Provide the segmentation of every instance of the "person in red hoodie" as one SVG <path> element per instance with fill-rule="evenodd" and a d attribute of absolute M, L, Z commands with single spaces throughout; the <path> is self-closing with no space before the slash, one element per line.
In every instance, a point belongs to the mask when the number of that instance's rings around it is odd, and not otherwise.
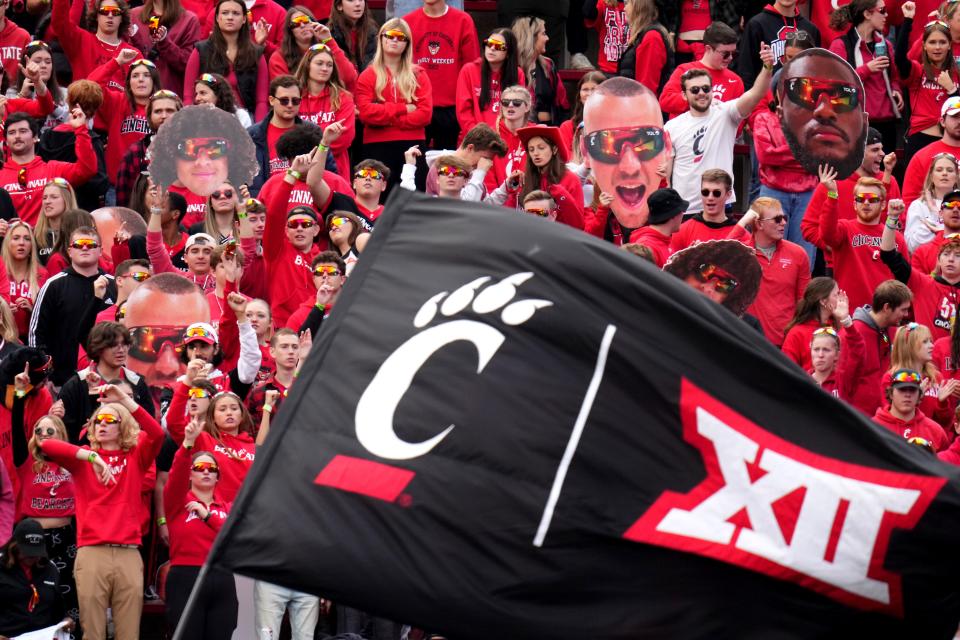
<path fill-rule="evenodd" d="M 502 89 L 499 107 L 499 114 L 494 128 L 507 146 L 507 154 L 502 157 L 494 157 L 493 167 L 486 174 L 485 185 L 489 193 L 499 186 L 516 170 L 521 169 L 525 165 L 526 147 L 521 141 L 517 132 L 528 124 L 531 108 L 531 94 L 524 86 L 514 85 Z"/>
<path fill-rule="evenodd" d="M 193 419 L 186 427 L 182 444 L 176 452 L 163 493 L 164 511 L 169 529 L 170 567 L 166 582 L 166 615 L 168 630 L 172 633 L 180 621 L 195 583 L 217 535 L 228 515 L 230 504 L 219 491 L 220 469 L 216 458 L 210 450 L 194 450 L 202 431 L 202 423 Z M 187 624 L 191 635 L 212 640 L 227 640 L 231 635 L 237 623 L 238 603 L 233 575 L 214 568 L 207 573 Z"/>
<path fill-rule="evenodd" d="M 5 17 L 6 11 L 9 5 L 9 0 L 0 2 L 0 62 L 10 84 L 14 83 L 17 79 L 22 51 L 32 39 L 27 31 Z"/>
<path fill-rule="evenodd" d="M 156 61 L 161 79 L 161 86 L 179 95 L 183 95 L 185 69 L 194 44 L 201 39 L 199 17 L 179 0 L 146 0 L 143 4 L 132 9 L 130 43 L 138 48 L 144 57 Z"/>
<path fill-rule="evenodd" d="M 581 230 L 583 226 L 582 216 L 579 209 L 573 204 L 572 199 L 563 187 L 559 185 L 551 185 L 548 191 L 532 191 L 526 195 L 522 204 L 522 211 L 568 225 Z"/>
<path fill-rule="evenodd" d="M 758 319 L 768 339 L 779 348 L 782 344 L 785 328 L 793 315 L 797 300 L 801 298 L 810 278 L 810 267 L 805 249 L 783 238 L 788 220 L 777 199 L 761 197 L 754 201 L 750 208 L 727 237 L 736 239 L 753 248 L 763 274 L 758 294 L 747 311 Z M 752 225 L 753 233 L 749 234 L 745 228 Z"/>
<path fill-rule="evenodd" d="M 924 182 L 934 157 L 941 153 L 950 153 L 956 156 L 960 156 L 960 96 L 950 96 L 942 104 L 939 123 L 943 132 L 940 140 L 927 145 L 915 153 L 910 159 L 904 175 L 902 191 L 902 198 L 908 207 L 915 200 L 922 196 Z"/>
<path fill-rule="evenodd" d="M 68 124 L 73 128 L 76 138 L 77 163 L 57 161 L 45 162 L 35 152 L 40 127 L 35 119 L 23 113 L 13 113 L 4 120 L 4 135 L 7 157 L 0 171 L 0 186 L 9 193 L 19 218 L 32 225 L 36 223 L 42 202 L 42 193 L 47 183 L 57 177 L 64 178 L 75 187 L 82 185 L 97 172 L 97 161 L 87 126 L 87 120 L 82 110 L 76 107 L 71 110 L 71 116 Z"/>
<path fill-rule="evenodd" d="M 728 216 L 725 209 L 726 203 L 733 189 L 733 177 L 722 169 L 707 169 L 701 176 L 701 194 L 703 211 L 684 221 L 678 232 L 671 237 L 671 248 L 673 252 L 679 251 L 699 241 L 722 239 L 726 238 L 735 224 L 734 220 Z"/>
<path fill-rule="evenodd" d="M 458 77 L 464 65 L 477 59 L 480 54 L 477 31 L 472 17 L 463 11 L 447 5 L 446 0 L 423 0 L 423 6 L 403 16 L 411 31 L 413 62 L 425 71 L 433 88 L 433 114 L 426 131 L 426 139 L 430 148 L 440 150 L 456 148 L 461 131 L 457 116 Z"/>
<path fill-rule="evenodd" d="M 844 344 L 841 351 L 841 340 L 837 330 L 831 327 L 822 327 L 815 330 L 809 347 L 811 366 L 808 372 L 824 391 L 840 399 L 849 402 L 856 387 L 863 356 L 863 343 L 860 334 L 853 326 L 851 317 L 846 314 L 843 332 Z M 845 306 L 842 311 L 847 312 Z"/>
<path fill-rule="evenodd" d="M 125 0 L 97 0 L 88 7 L 86 0 L 74 0 L 71 9 L 71 0 L 53 0 L 51 26 L 56 33 L 57 39 L 71 63 L 72 76 L 75 80 L 87 78 L 93 70 L 115 58 L 122 49 L 131 49 L 140 57 L 139 50 L 123 41 L 123 36 L 128 33 L 130 22 L 129 8 Z M 109 79 L 112 88 L 120 91 L 124 89 L 123 79 L 127 69 L 118 69 L 113 77 Z"/>
<path fill-rule="evenodd" d="M 410 28 L 404 20 L 395 18 L 386 22 L 378 32 L 377 51 L 373 60 L 358 78 L 356 100 L 360 120 L 364 125 L 361 157 L 379 159 L 390 168 L 390 181 L 388 189 L 399 183 L 405 152 L 409 147 L 426 142 L 426 126 L 431 122 L 433 102 L 433 87 L 425 70 L 413 63 Z"/>
<path fill-rule="evenodd" d="M 389 179 L 389 168 L 380 161 L 372 159 L 366 159 L 358 163 L 354 169 L 353 182 L 353 188 L 356 194 L 355 199 L 355 204 L 362 215 L 372 222 L 376 220 L 382 212 L 384 207 L 380 202 L 381 196 L 385 190 Z"/>
<path fill-rule="evenodd" d="M 899 369 L 892 374 L 892 381 L 886 392 L 887 405 L 878 409 L 873 417 L 875 423 L 906 439 L 923 438 L 938 452 L 947 448 L 950 440 L 941 426 L 925 416 L 918 408 L 921 390 L 921 375 L 916 371 L 908 369 Z"/>
<path fill-rule="evenodd" d="M 719 102 L 727 102 L 738 98 L 745 92 L 742 78 L 728 68 L 737 54 L 737 45 L 739 38 L 736 32 L 725 23 L 717 21 L 710 24 L 704 32 L 703 41 L 705 48 L 703 57 L 699 60 L 678 65 L 671 74 L 664 87 L 659 99 L 660 107 L 670 119 L 689 110 L 689 104 L 683 94 L 681 84 L 681 77 L 688 69 L 704 69 L 710 74 L 713 87 L 713 100 Z"/>
<path fill-rule="evenodd" d="M 270 55 L 268 69 L 269 79 L 282 75 L 296 75 L 303 58 L 312 47 L 321 44 L 326 46 L 335 61 L 336 73 L 342 84 L 351 93 L 355 91 L 358 74 L 356 69 L 332 36 L 330 28 L 317 20 L 307 7 L 299 5 L 288 9 L 284 22 L 284 37 L 279 48 Z M 301 78 L 301 86 L 306 88 L 306 83 Z"/>
<path fill-rule="evenodd" d="M 629 243 L 636 243 L 647 247 L 652 251 L 653 261 L 658 267 L 662 268 L 672 253 L 670 245 L 672 235 L 680 229 L 683 215 L 689 207 L 689 202 L 681 198 L 679 194 L 674 189 L 664 188 L 654 191 L 648 198 L 649 214 L 647 224 L 634 231 L 630 236 Z"/>
<path fill-rule="evenodd" d="M 314 336 L 321 322 L 330 312 L 342 288 L 346 281 L 347 269 L 345 262 L 335 251 L 325 251 L 315 256 L 311 265 L 314 284 L 318 290 L 315 295 L 303 301 L 301 305 L 288 319 L 286 327 L 300 334 L 309 329 Z"/>
<path fill-rule="evenodd" d="M 106 608 L 111 608 L 117 638 L 134 638 L 138 636 L 143 599 L 143 564 L 137 547 L 141 544 L 141 486 L 144 476 L 158 454 L 163 441 L 163 430 L 150 414 L 114 385 L 105 385 L 100 389 L 101 405 L 92 420 L 88 435 L 92 445 L 80 447 L 54 439 L 43 440 L 40 446 L 46 458 L 69 470 L 75 485 L 78 534 L 75 573 L 83 632 L 89 638 L 105 638 L 107 629 Z"/>
<path fill-rule="evenodd" d="M 517 64 L 517 43 L 512 31 L 506 28 L 498 28 L 493 30 L 484 42 L 484 49 L 481 57 L 462 66 L 457 80 L 456 99 L 456 115 L 460 129 L 460 143 L 465 134 L 477 124 L 483 122 L 496 129 L 501 103 L 501 93 L 504 88 L 525 84 L 524 74 Z"/>
<path fill-rule="evenodd" d="M 841 298 L 846 301 L 846 294 L 841 291 L 834 280 L 828 277 L 816 277 L 809 280 L 802 297 L 796 302 L 796 311 L 785 329 L 785 335 L 781 349 L 786 356 L 805 370 L 809 370 L 811 366 L 809 346 L 814 330 L 828 325 L 839 332 L 840 328 L 835 322 L 834 311 Z"/>

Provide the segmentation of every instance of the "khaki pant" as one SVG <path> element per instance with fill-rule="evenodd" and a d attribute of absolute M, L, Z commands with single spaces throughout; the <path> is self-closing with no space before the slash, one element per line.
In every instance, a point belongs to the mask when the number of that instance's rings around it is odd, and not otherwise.
<path fill-rule="evenodd" d="M 143 564 L 138 549 L 100 545 L 79 547 L 75 562 L 75 577 L 78 595 L 81 623 L 85 639 L 91 640 L 105 640 L 107 624 L 107 607 L 112 609 L 116 640 L 138 640 L 143 600 Z"/>

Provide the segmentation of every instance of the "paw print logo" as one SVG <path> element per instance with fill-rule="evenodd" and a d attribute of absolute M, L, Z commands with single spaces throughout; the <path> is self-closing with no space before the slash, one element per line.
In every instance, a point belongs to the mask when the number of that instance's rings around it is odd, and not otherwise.
<path fill-rule="evenodd" d="M 516 327 L 527 322 L 540 310 L 553 305 L 551 301 L 540 299 L 516 299 L 519 287 L 534 277 L 533 272 L 521 272 L 509 276 L 492 285 L 490 276 L 480 277 L 450 292 L 441 292 L 428 299 L 414 316 L 413 324 L 419 331 L 390 354 L 382 364 L 360 398 L 355 412 L 355 425 L 358 441 L 370 452 L 382 458 L 397 460 L 412 459 L 426 454 L 448 435 L 455 425 L 451 425 L 431 438 L 418 442 L 408 442 L 399 438 L 394 428 L 394 413 L 419 371 L 436 352 L 455 342 L 464 341 L 472 343 L 477 351 L 476 374 L 480 374 L 508 337 L 495 324 Z M 460 317 L 469 310 L 481 318 L 476 320 Z M 460 375 L 466 367 L 449 372 L 451 376 Z"/>

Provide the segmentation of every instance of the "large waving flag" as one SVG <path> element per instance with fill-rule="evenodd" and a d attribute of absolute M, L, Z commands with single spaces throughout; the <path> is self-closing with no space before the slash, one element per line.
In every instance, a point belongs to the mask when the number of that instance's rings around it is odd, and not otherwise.
<path fill-rule="evenodd" d="M 294 588 L 457 638 L 648 638 L 953 637 L 960 615 L 960 473 L 873 424 L 822 391 L 752 329 L 672 276 L 635 257 L 557 223 L 504 210 L 403 192 L 394 196 L 282 412 L 211 555 L 212 565 Z"/>

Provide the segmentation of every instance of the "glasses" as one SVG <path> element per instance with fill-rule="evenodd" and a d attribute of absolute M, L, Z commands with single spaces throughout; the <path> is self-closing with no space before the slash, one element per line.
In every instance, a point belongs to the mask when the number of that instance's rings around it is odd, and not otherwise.
<path fill-rule="evenodd" d="M 177 152 L 180 159 L 189 160 L 197 160 L 201 152 L 206 152 L 208 159 L 213 160 L 223 157 L 231 148 L 230 142 L 222 138 L 216 138 L 201 137 L 197 138 L 189 138 L 178 144 Z"/>
<path fill-rule="evenodd" d="M 846 83 L 810 78 L 800 77 L 787 80 L 786 87 L 786 94 L 793 103 L 805 109 L 812 111 L 816 109 L 825 98 L 832 108 L 838 113 L 852 112 L 859 105 L 859 95 L 856 87 Z"/>
<path fill-rule="evenodd" d="M 408 36 L 402 31 L 394 29 L 390 29 L 382 33 L 382 37 L 392 41 L 399 42 L 408 42 Z"/>
<path fill-rule="evenodd" d="M 315 223 L 311 220 L 303 219 L 298 219 L 296 220 L 289 220 L 286 225 L 288 229 L 309 229 L 313 227 Z"/>
<path fill-rule="evenodd" d="M 355 173 L 354 176 L 355 179 L 362 179 L 369 178 L 375 180 L 382 180 L 383 176 L 380 171 L 372 168 L 362 168 Z"/>
<path fill-rule="evenodd" d="M 125 275 L 130 278 L 134 280 L 139 283 L 141 283 L 150 278 L 150 273 L 146 272 L 141 272 L 132 272 Z"/>
<path fill-rule="evenodd" d="M 956 209 L 960 208 L 960 201 L 954 200 L 952 201 L 944 202 L 940 205 L 942 209 Z M 955 235 L 957 234 L 952 234 Z"/>
<path fill-rule="evenodd" d="M 193 387 L 188 390 L 188 397 L 192 399 L 202 399 L 211 397 L 211 394 L 205 389 L 197 387 Z"/>
<path fill-rule="evenodd" d="M 908 324 L 904 325 L 905 330 L 909 333 L 913 331 L 918 329 L 921 325 L 919 323 L 915 322 L 909 322 Z"/>
<path fill-rule="evenodd" d="M 895 373 L 892 379 L 895 382 L 914 383 L 919 385 L 921 382 L 921 377 L 916 371 L 900 371 Z"/>
<path fill-rule="evenodd" d="M 758 222 L 772 221 L 776 224 L 780 224 L 787 221 L 787 216 L 784 214 L 779 214 L 769 218 L 759 219 Z"/>
<path fill-rule="evenodd" d="M 724 195 L 724 191 L 717 189 L 712 190 L 703 188 L 701 191 L 701 197 L 711 197 L 718 198 Z"/>
<path fill-rule="evenodd" d="M 321 265 L 316 266 L 313 270 L 313 274 L 316 276 L 323 277 L 329 276 L 330 277 L 337 277 L 341 275 L 338 267 L 331 265 Z"/>
<path fill-rule="evenodd" d="M 217 190 L 211 193 L 211 199 L 228 199 L 233 198 L 235 192 L 231 189 L 225 189 L 223 190 Z"/>
<path fill-rule="evenodd" d="M 156 69 L 157 68 L 156 64 L 151 61 L 147 59 L 142 59 L 142 58 L 135 61 L 131 64 L 131 69 L 136 66 L 141 65 L 146 66 L 150 68 Z"/>
<path fill-rule="evenodd" d="M 530 207 L 525 209 L 526 212 L 532 214 L 542 217 L 547 217 L 551 213 L 550 209 Z"/>
<path fill-rule="evenodd" d="M 526 101 L 522 99 L 501 99 L 501 106 L 506 107 L 519 108 L 528 105 Z"/>
<path fill-rule="evenodd" d="M 737 53 L 735 49 L 734 51 L 717 51 L 717 54 L 720 55 L 721 59 L 724 61 L 732 59 Z"/>
<path fill-rule="evenodd" d="M 201 472 L 219 473 L 219 468 L 217 463 L 209 461 L 197 461 L 192 464 L 191 470 L 196 472 L 203 473 Z"/>
<path fill-rule="evenodd" d="M 43 41 L 39 40 L 34 40 L 25 45 L 24 49 L 27 50 L 37 48 L 41 48 L 49 50 L 49 45 Z"/>
<path fill-rule="evenodd" d="M 132 358 L 145 362 L 155 362 L 158 358 L 164 344 L 169 343 L 174 351 L 178 353 L 182 350 L 180 346 L 183 341 L 183 328 L 164 326 L 142 326 L 131 329 L 131 344 L 129 354 Z"/>
<path fill-rule="evenodd" d="M 26 187 L 27 183 L 27 174 L 25 168 L 20 168 L 17 175 L 17 180 L 20 187 Z"/>
<path fill-rule="evenodd" d="M 174 92 L 166 89 L 162 89 L 157 91 L 150 97 L 150 101 L 158 99 L 173 99 L 178 100 L 179 96 Z M 209 75 L 208 73 L 203 75 Z"/>
<path fill-rule="evenodd" d="M 812 38 L 809 33 L 803 30 L 799 30 L 788 33 L 785 38 L 786 41 L 808 41 Z"/>
<path fill-rule="evenodd" d="M 283 97 L 279 98 L 275 97 L 273 98 L 283 106 L 296 106 L 301 104 L 302 99 L 299 97 Z"/>
<path fill-rule="evenodd" d="M 874 12 L 884 16 L 887 15 L 887 11 L 885 7 L 879 7 L 881 8 L 876 8 L 875 7 Z"/>
<path fill-rule="evenodd" d="M 97 11 L 100 16 L 113 17 L 122 17 L 122 12 L 120 8 L 101 8 Z"/>
<path fill-rule="evenodd" d="M 739 286 L 739 282 L 719 267 L 711 263 L 706 263 L 700 265 L 693 275 L 702 283 L 713 281 L 715 290 L 721 293 L 729 293 L 735 290 Z"/>
<path fill-rule="evenodd" d="M 831 327 L 822 327 L 817 329 L 813 332 L 813 336 L 815 337 L 823 335 L 828 335 L 834 338 L 839 338 L 837 331 Z"/>
<path fill-rule="evenodd" d="M 499 52 L 505 52 L 509 49 L 506 43 L 502 41 L 490 39 L 484 41 L 485 46 L 493 49 Z"/>
<path fill-rule="evenodd" d="M 342 216 L 336 216 L 331 219 L 329 227 L 334 228 L 338 228 L 344 225 L 349 220 Z"/>
<path fill-rule="evenodd" d="M 587 151 L 592 158 L 600 163 L 613 164 L 618 163 L 625 149 L 631 150 L 637 157 L 638 161 L 649 161 L 659 155 L 665 148 L 665 137 L 662 129 L 655 127 L 625 127 L 599 130 L 588 133 L 584 138 Z"/>
<path fill-rule="evenodd" d="M 879 194 L 869 193 L 861 193 L 855 195 L 854 199 L 856 203 L 866 203 L 873 204 L 879 202 L 880 198 Z"/>
<path fill-rule="evenodd" d="M 701 86 L 693 86 L 688 88 L 688 91 L 693 95 L 699 95 L 701 92 L 705 94 L 709 93 L 713 90 L 711 85 L 703 85 Z"/>
<path fill-rule="evenodd" d="M 49 437 L 56 435 L 56 429 L 53 427 L 48 427 L 44 430 L 41 426 L 34 429 L 34 435 L 39 436 L 45 435 Z"/>
<path fill-rule="evenodd" d="M 95 416 L 96 422 L 107 424 L 118 424 L 121 420 L 120 418 L 114 415 L 110 414 L 100 413 Z"/>
<path fill-rule="evenodd" d="M 312 21 L 309 16 L 302 14 L 297 16 L 296 16 L 291 19 L 291 23 L 294 25 L 299 26 L 312 23 Z"/>
<path fill-rule="evenodd" d="M 69 246 L 74 249 L 83 250 L 90 250 L 99 248 L 100 246 L 99 242 L 93 239 L 85 238 L 81 238 L 71 242 Z"/>
<path fill-rule="evenodd" d="M 318 43 L 309 47 L 308 51 L 313 52 L 319 51 L 323 51 L 332 52 L 332 51 L 328 45 L 322 43 Z"/>
<path fill-rule="evenodd" d="M 438 168 L 438 175 L 448 177 L 455 177 L 460 178 L 465 177 L 469 174 L 462 169 L 447 165 Z"/>
<path fill-rule="evenodd" d="M 213 338 L 212 334 L 205 328 L 200 326 L 196 326 L 188 329 L 184 334 L 184 342 L 188 341 L 195 338 Z"/>

